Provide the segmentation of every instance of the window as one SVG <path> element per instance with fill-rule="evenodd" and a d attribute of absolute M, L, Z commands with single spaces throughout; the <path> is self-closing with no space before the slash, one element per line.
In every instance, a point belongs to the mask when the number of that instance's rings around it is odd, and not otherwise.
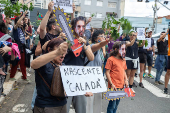
<path fill-rule="evenodd" d="M 111 8 L 116 8 L 117 3 L 115 2 L 108 2 L 108 7 Z"/>
<path fill-rule="evenodd" d="M 91 5 L 91 0 L 85 0 L 85 3 L 83 4 L 87 5 Z"/>
<path fill-rule="evenodd" d="M 97 2 L 97 6 L 101 6 L 102 8 L 103 4 L 103 1 L 99 1 L 99 0 Z"/>
<path fill-rule="evenodd" d="M 85 12 L 85 17 L 90 17 L 90 15 L 91 17 L 90 12 Z"/>
<path fill-rule="evenodd" d="M 96 18 L 102 18 L 102 13 L 97 13 Z"/>

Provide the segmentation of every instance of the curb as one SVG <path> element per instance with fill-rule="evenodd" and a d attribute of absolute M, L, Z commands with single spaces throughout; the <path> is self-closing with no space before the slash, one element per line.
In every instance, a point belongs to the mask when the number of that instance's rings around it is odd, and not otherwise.
<path fill-rule="evenodd" d="M 4 82 L 3 87 L 4 87 L 4 91 L 3 92 L 7 95 L 5 97 L 3 96 L 0 97 L 0 105 L 1 105 L 7 96 L 12 92 L 13 88 L 17 83 L 20 78 L 21 78 L 22 74 L 21 72 L 17 72 L 14 78 L 17 80 L 13 81 L 9 80 L 8 82 Z"/>

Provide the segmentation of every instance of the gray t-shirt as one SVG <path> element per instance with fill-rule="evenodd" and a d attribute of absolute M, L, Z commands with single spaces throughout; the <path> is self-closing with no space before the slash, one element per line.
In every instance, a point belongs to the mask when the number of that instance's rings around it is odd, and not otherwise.
<path fill-rule="evenodd" d="M 95 56 L 93 61 L 91 61 L 86 65 L 89 66 L 101 66 L 101 68 L 104 61 L 104 58 L 102 49 L 98 49 L 100 50 L 96 51 L 97 53 Z M 85 63 L 88 61 L 87 56 L 85 59 Z M 93 44 L 89 45 L 92 47 Z M 94 53 L 95 55 L 95 52 Z"/>

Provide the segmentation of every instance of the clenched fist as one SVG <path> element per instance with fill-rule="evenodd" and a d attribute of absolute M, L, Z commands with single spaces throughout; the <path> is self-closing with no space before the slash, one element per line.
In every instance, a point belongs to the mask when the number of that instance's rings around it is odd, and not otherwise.
<path fill-rule="evenodd" d="M 48 6 L 48 11 L 52 12 L 53 6 L 54 6 L 54 2 L 53 1 L 49 3 Z"/>
<path fill-rule="evenodd" d="M 57 51 L 57 55 L 62 55 L 62 56 L 66 54 L 67 52 L 68 46 L 67 42 L 65 42 L 61 43 L 58 47 Z"/>

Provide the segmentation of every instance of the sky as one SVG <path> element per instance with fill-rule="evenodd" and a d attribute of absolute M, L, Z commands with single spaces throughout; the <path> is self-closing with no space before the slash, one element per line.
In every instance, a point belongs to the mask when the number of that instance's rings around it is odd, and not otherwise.
<path fill-rule="evenodd" d="M 145 3 L 146 0 L 143 0 L 143 2 L 137 2 L 137 0 L 125 0 L 125 15 L 123 16 L 128 16 L 143 17 L 153 17 L 154 11 L 153 13 L 152 4 L 153 6 L 155 2 L 154 1 L 156 0 L 148 0 L 150 1 L 149 3 Z M 157 5 L 159 9 L 157 13 L 157 16 L 160 17 L 168 15 L 170 15 L 170 10 L 169 10 L 160 4 L 158 2 Z M 169 1 L 168 5 L 166 5 L 169 9 L 170 7 L 170 0 L 166 0 L 166 1 Z M 162 3 L 164 3 L 165 0 L 160 0 L 158 0 Z"/>

